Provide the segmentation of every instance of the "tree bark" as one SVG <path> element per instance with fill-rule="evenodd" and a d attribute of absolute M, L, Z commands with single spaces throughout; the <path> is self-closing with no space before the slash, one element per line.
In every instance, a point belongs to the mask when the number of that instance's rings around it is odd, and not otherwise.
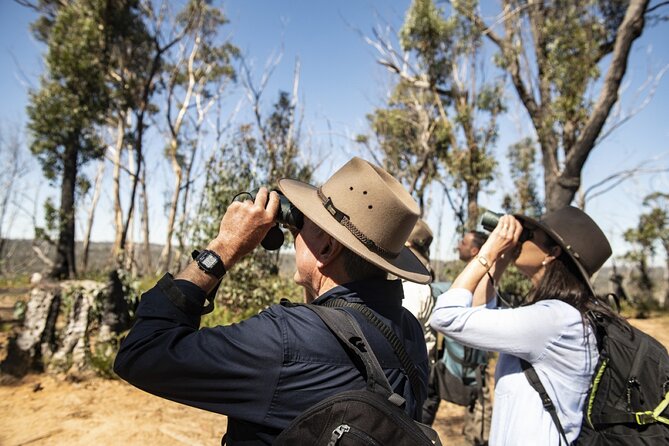
<path fill-rule="evenodd" d="M 86 229 L 83 241 L 83 252 L 82 267 L 85 272 L 87 270 L 89 253 L 90 241 L 96 208 L 99 200 L 101 189 L 102 179 L 105 168 L 105 161 L 104 157 L 99 163 L 98 171 L 97 172 L 95 182 L 93 197 L 87 220 Z"/>
<path fill-rule="evenodd" d="M 67 318 L 67 324 L 61 335 L 61 340 L 58 347 L 47 364 L 47 370 L 53 372 L 66 371 L 70 373 L 84 371 L 88 366 L 87 359 L 90 349 L 89 326 L 92 321 L 90 311 L 95 301 L 100 300 L 105 288 L 104 284 L 87 280 L 88 281 L 65 282 L 61 284 L 62 291 L 72 300 Z"/>
<path fill-rule="evenodd" d="M 68 144 L 65 148 L 63 159 L 63 168 L 61 188 L 61 194 L 59 218 L 59 233 L 56 248 L 56 256 L 53 267 L 49 273 L 49 277 L 57 279 L 73 278 L 76 274 L 75 255 L 75 204 L 74 206 L 78 161 L 78 150 L 75 144 Z"/>
<path fill-rule="evenodd" d="M 150 241 L 149 211 L 147 190 L 146 183 L 146 169 L 143 169 L 141 175 L 142 175 L 141 188 L 142 214 L 141 212 L 141 224 L 143 237 L 144 259 L 144 263 L 143 274 L 148 274 L 152 269 L 152 261 Z"/>
<path fill-rule="evenodd" d="M 57 284 L 43 282 L 31 290 L 22 330 L 17 336 L 10 338 L 8 345 L 8 351 L 7 356 L 0 366 L 1 371 L 21 378 L 32 371 L 44 371 L 44 361 L 48 361 L 55 349 L 55 325 L 61 302 L 61 290 Z"/>
<path fill-rule="evenodd" d="M 125 127 L 123 116 L 119 116 L 117 124 L 117 135 L 114 150 L 112 184 L 113 207 L 114 215 L 115 235 L 114 244 L 112 250 L 112 257 L 116 261 L 123 248 L 125 243 L 124 236 L 123 215 L 121 203 L 120 186 L 121 164 Z"/>

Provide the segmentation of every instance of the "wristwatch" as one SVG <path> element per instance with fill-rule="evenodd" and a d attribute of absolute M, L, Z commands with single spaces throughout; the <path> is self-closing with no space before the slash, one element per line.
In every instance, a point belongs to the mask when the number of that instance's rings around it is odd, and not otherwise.
<path fill-rule="evenodd" d="M 191 255 L 192 257 L 197 263 L 200 269 L 206 273 L 215 277 L 220 280 L 226 273 L 225 267 L 219 256 L 214 252 L 210 250 L 204 250 L 202 251 L 194 250 Z"/>

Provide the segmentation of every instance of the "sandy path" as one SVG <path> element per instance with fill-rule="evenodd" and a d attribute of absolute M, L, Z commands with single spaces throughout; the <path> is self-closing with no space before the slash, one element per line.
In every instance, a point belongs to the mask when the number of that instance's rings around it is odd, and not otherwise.
<path fill-rule="evenodd" d="M 187 407 L 152 396 L 119 381 L 105 380 L 97 378 L 78 383 L 70 382 L 59 376 L 32 375 L 16 383 L 5 383 L 0 386 L 0 446 L 36 445 L 103 446 L 120 445 L 218 445 L 226 427 L 226 417 Z M 463 408 L 442 402 L 435 425 L 445 443 L 457 446 L 464 445 L 461 434 Z M 665 345 L 669 347 L 669 315 L 661 318 L 632 322 L 658 339 Z"/>

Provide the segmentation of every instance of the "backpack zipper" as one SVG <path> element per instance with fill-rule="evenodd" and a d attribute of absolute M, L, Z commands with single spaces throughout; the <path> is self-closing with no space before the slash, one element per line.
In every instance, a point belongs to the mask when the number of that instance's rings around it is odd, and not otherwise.
<path fill-rule="evenodd" d="M 335 428 L 332 434 L 327 446 L 335 446 L 339 441 L 345 434 L 349 434 L 361 440 L 365 445 L 374 446 L 381 444 L 363 431 L 352 427 L 346 424 L 342 424 Z"/>

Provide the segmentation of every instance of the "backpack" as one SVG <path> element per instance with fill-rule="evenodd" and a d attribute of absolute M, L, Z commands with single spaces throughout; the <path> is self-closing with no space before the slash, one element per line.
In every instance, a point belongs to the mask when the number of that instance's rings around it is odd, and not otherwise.
<path fill-rule="evenodd" d="M 316 313 L 354 359 L 360 360 L 364 366 L 367 385 L 365 389 L 344 391 L 329 397 L 307 409 L 288 425 L 275 440 L 273 444 L 279 446 L 298 445 L 357 446 L 355 445 L 442 446 L 439 437 L 433 429 L 412 419 L 403 409 L 405 399 L 393 391 L 373 352 L 365 346 L 369 345 L 356 320 L 344 310 L 312 305 L 304 305 Z"/>
<path fill-rule="evenodd" d="M 443 359 L 435 364 L 440 398 L 453 403 L 464 406 L 471 406 L 478 399 L 482 399 L 483 380 L 488 361 L 488 353 L 484 351 L 465 346 L 445 336 L 443 341 L 444 349 Z"/>
<path fill-rule="evenodd" d="M 485 351 L 467 347 L 448 337 L 443 338 L 443 355 L 440 361 L 436 361 L 433 372 L 435 376 L 431 379 L 436 379 L 440 398 L 453 403 L 464 406 L 471 406 L 478 399 L 483 399 L 482 391 L 484 384 L 483 378 L 488 361 L 488 353 Z M 437 282 L 431 284 L 433 297 L 436 298 L 450 287 L 450 283 Z"/>
<path fill-rule="evenodd" d="M 608 445 L 650 445 L 669 444 L 669 356 L 666 349 L 655 339 L 629 324 L 622 325 L 595 314 L 588 314 L 594 323 L 600 357 L 595 370 L 585 404 L 581 431 L 574 444 L 599 446 Z M 531 366 L 524 364 L 525 373 L 532 386 L 539 392 L 545 407 L 549 412 L 560 432 L 562 440 L 567 441 L 553 404 Z"/>

